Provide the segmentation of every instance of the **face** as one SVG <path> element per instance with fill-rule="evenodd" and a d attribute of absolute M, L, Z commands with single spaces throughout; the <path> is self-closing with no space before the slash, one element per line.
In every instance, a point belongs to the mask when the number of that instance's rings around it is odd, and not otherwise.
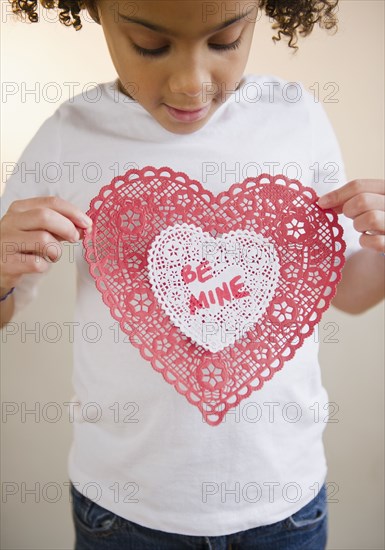
<path fill-rule="evenodd" d="M 196 131 L 205 125 L 216 110 L 227 98 L 229 93 L 237 89 L 245 69 L 257 16 L 257 1 L 243 0 L 234 1 L 180 0 L 149 0 L 121 1 L 97 0 L 96 6 L 97 12 L 89 11 L 101 23 L 111 57 L 119 78 L 119 86 L 122 92 L 136 100 L 168 131 L 178 134 L 188 134 Z"/>

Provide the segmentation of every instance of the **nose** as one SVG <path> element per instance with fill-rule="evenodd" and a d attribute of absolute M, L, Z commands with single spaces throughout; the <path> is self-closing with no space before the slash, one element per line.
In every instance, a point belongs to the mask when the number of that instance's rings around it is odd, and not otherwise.
<path fill-rule="evenodd" d="M 182 60 L 178 66 L 174 65 L 169 80 L 169 87 L 170 91 L 173 95 L 182 94 L 194 98 L 202 94 L 205 83 L 209 82 L 209 77 L 208 72 L 201 60 L 197 59 L 192 60 L 191 58 L 189 59 Z"/>

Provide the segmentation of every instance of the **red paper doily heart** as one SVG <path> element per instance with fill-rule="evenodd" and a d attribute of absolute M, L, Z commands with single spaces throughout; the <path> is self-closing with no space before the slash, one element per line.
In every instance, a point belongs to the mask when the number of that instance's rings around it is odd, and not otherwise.
<path fill-rule="evenodd" d="M 257 390 L 273 377 L 312 333 L 335 294 L 345 260 L 344 253 L 346 246 L 342 237 L 343 231 L 333 210 L 323 210 L 316 204 L 317 196 L 313 189 L 282 175 L 272 177 L 266 174 L 232 185 L 229 190 L 216 196 L 182 172 L 175 172 L 168 167 L 147 166 L 140 170 L 132 169 L 123 176 L 115 177 L 91 202 L 87 213 L 93 220 L 92 234 L 86 234 L 83 241 L 91 274 L 113 318 L 119 322 L 122 331 L 130 337 L 130 342 L 140 350 L 141 356 L 191 403 L 199 408 L 206 422 L 213 426 L 219 424 L 228 410 Z M 219 351 L 213 352 L 196 343 L 174 324 L 154 294 L 148 271 L 148 254 L 156 238 L 168 227 L 177 227 L 183 224 L 194 226 L 214 239 L 223 239 L 231 232 L 250 232 L 271 243 L 279 263 L 278 281 L 263 313 L 255 324 L 238 339 Z M 261 281 L 269 285 L 269 274 L 266 269 Z"/>

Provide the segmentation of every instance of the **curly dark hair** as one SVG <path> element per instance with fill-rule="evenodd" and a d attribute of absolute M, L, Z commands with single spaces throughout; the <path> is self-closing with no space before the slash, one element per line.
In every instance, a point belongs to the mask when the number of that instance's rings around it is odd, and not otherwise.
<path fill-rule="evenodd" d="M 316 22 L 321 28 L 337 30 L 337 20 L 336 15 L 338 0 L 259 0 L 259 8 L 274 21 L 271 29 L 278 30 L 277 36 L 271 37 L 275 42 L 281 40 L 282 36 L 288 37 L 288 46 L 297 50 L 298 34 L 305 37 L 311 33 Z M 81 20 L 79 14 L 82 9 L 92 9 L 97 14 L 96 6 L 97 0 L 40 0 L 41 5 L 47 9 L 55 9 L 60 10 L 59 15 L 60 22 L 67 26 L 73 26 L 77 31 L 82 28 Z M 22 18 L 27 17 L 30 22 L 38 22 L 38 16 L 36 12 L 38 0 L 8 0 L 12 5 L 12 12 Z M 96 15 L 95 20 L 100 23 Z"/>

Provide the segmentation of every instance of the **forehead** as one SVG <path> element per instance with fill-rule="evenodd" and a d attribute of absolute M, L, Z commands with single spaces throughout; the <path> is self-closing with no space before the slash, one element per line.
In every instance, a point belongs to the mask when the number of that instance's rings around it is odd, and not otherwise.
<path fill-rule="evenodd" d="M 243 18 L 250 21 L 254 19 L 258 2 L 249 0 L 131 0 L 120 0 L 112 2 L 108 0 L 99 0 L 99 4 L 102 9 L 113 12 L 114 20 L 124 23 L 124 17 L 149 22 L 175 36 L 181 35 L 195 37 L 213 32 L 223 24 L 235 19 Z"/>

